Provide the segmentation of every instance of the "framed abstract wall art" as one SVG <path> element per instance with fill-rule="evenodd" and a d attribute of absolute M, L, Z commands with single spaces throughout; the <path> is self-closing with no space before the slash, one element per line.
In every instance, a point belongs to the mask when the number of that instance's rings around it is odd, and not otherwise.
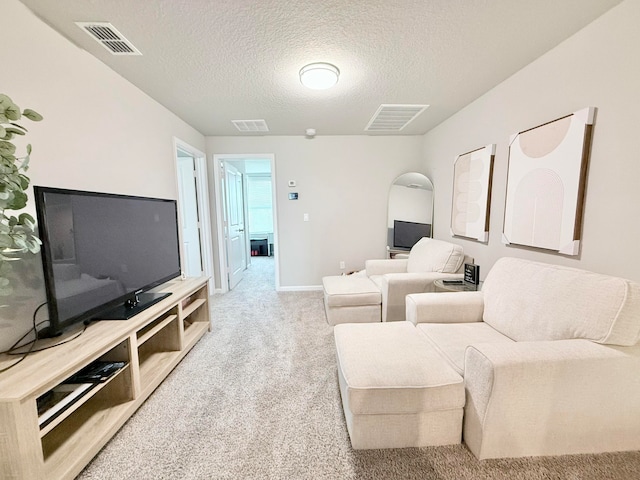
<path fill-rule="evenodd" d="M 579 255 L 586 182 L 595 108 L 589 107 L 536 127 L 512 135 L 510 139 L 503 235 L 503 243 L 540 248 L 567 255 Z"/>
<path fill-rule="evenodd" d="M 491 144 L 482 148 L 457 156 L 454 161 L 454 176 L 451 221 L 450 231 L 452 236 L 464 237 L 482 242 L 488 242 L 490 211 L 490 204 L 494 157 L 495 157 L 495 144 Z"/>

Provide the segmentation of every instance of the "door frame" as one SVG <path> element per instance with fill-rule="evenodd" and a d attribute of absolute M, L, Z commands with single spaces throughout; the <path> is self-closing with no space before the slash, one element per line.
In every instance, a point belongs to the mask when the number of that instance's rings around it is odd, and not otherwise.
<path fill-rule="evenodd" d="M 218 256 L 218 267 L 220 274 L 220 293 L 225 293 L 229 291 L 227 260 L 226 242 L 224 230 L 224 175 L 221 174 L 221 165 L 225 160 L 234 161 L 253 159 L 260 159 L 269 160 L 271 172 L 272 196 L 272 209 L 274 230 L 273 235 L 274 246 L 273 253 L 275 265 L 275 288 L 278 292 L 280 288 L 279 263 L 279 257 L 278 252 L 279 248 L 277 214 L 277 201 L 275 159 L 275 154 L 214 154 L 212 159 L 215 185 L 216 222 L 217 232 Z"/>
<path fill-rule="evenodd" d="M 203 274 L 209 278 L 208 284 L 209 292 L 212 293 L 215 289 L 211 226 L 209 203 L 208 178 L 207 174 L 206 155 L 196 148 L 176 137 L 173 137 L 173 144 L 174 166 L 176 174 L 176 183 L 177 193 L 179 192 L 180 186 L 178 175 L 178 150 L 185 152 L 192 156 L 194 160 L 194 166 L 196 185 L 197 202 L 199 213 L 199 222 L 200 224 L 199 233 L 203 270 Z M 181 259 L 183 262 L 185 254 L 182 243 L 181 232 L 180 233 L 180 245 Z M 178 215 L 181 229 L 183 221 L 180 209 L 178 209 Z"/>

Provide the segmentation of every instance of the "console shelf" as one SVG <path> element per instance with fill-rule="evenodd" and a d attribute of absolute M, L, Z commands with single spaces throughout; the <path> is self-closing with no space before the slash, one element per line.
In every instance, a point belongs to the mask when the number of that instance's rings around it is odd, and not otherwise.
<path fill-rule="evenodd" d="M 139 347 L 170 323 L 176 319 L 177 319 L 177 315 L 170 315 L 163 319 L 159 319 L 156 321 L 151 323 L 149 326 L 137 333 L 137 341 Z"/>
<path fill-rule="evenodd" d="M 113 386 L 109 387 L 109 384 L 113 381 L 118 378 L 119 375 L 127 375 L 129 368 L 128 364 L 103 383 L 99 383 L 85 393 L 75 402 L 63 411 L 49 423 L 40 429 L 40 436 L 43 437 L 46 435 L 59 425 L 79 408 L 85 406 L 89 399 L 98 393 L 104 388 L 113 388 Z"/>
<path fill-rule="evenodd" d="M 76 340 L 28 356 L 22 363 L 0 375 L 0 423 L 3 431 L 0 437 L 0 479 L 73 479 L 100 450 L 210 328 L 207 279 L 203 277 L 168 282 L 157 290 L 173 293 L 158 303 L 128 320 L 91 323 Z M 125 362 L 125 366 L 108 379 L 85 392 L 49 423 L 40 428 L 36 400 L 96 360 Z M 0 356 L 0 367 L 16 361 L 6 356 Z"/>

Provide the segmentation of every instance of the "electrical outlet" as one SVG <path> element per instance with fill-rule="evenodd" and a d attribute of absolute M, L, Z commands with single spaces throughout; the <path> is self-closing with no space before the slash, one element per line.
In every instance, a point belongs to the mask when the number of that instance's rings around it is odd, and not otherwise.
<path fill-rule="evenodd" d="M 345 263 L 344 261 L 340 261 L 339 263 L 340 269 L 345 269 L 346 267 Z"/>

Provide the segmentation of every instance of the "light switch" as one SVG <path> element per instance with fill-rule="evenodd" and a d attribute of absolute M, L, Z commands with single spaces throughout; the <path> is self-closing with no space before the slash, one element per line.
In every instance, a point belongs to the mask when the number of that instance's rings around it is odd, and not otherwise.
<path fill-rule="evenodd" d="M 305 222 L 308 221 L 309 221 L 309 215 L 308 213 L 304 213 L 304 214 L 303 218 Z"/>

